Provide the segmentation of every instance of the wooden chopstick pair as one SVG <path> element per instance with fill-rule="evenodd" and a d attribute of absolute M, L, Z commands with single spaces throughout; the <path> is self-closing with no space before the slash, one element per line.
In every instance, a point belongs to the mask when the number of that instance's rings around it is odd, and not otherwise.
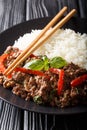
<path fill-rule="evenodd" d="M 50 32 L 46 34 L 47 35 L 43 37 L 43 36 L 48 30 L 50 28 L 56 23 L 65 12 L 67 9 L 67 7 L 65 7 L 50 21 L 52 22 L 49 22 L 46 26 L 41 32 L 35 39 L 35 40 L 32 41 L 30 45 L 29 43 L 29 46 L 18 56 L 10 66 L 6 69 L 4 73 L 6 76 L 10 74 L 20 63 L 27 59 L 30 54 L 31 54 L 42 45 L 45 41 L 49 39 L 49 37 L 53 35 L 54 33 L 55 32 L 65 24 L 76 12 L 76 10 L 74 9 L 67 14 L 61 21 L 52 28 Z"/>

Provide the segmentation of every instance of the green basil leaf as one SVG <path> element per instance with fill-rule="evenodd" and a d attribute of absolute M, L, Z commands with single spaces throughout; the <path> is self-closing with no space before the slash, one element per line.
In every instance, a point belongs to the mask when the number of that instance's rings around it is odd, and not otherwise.
<path fill-rule="evenodd" d="M 49 69 L 49 60 L 47 56 L 45 54 L 42 58 L 44 62 L 44 69 L 45 71 Z"/>
<path fill-rule="evenodd" d="M 44 61 L 40 59 L 35 59 L 33 60 L 32 60 L 27 63 L 26 63 L 24 67 L 28 69 L 37 70 L 42 70 L 44 67 Z"/>
<path fill-rule="evenodd" d="M 67 66 L 67 63 L 63 58 L 59 57 L 55 57 L 50 60 L 49 60 L 47 56 L 43 55 L 45 56 L 41 56 L 40 59 L 34 59 L 25 64 L 24 67 L 28 69 L 37 70 L 43 70 L 47 71 L 49 68 L 50 67 L 57 68 L 61 68 L 65 66 L 66 64 Z"/>
<path fill-rule="evenodd" d="M 42 100 L 41 96 L 37 95 L 38 96 L 34 96 L 33 101 L 34 99 L 34 102 L 38 104 L 42 104 L 43 103 Z"/>
<path fill-rule="evenodd" d="M 51 59 L 50 62 L 50 67 L 57 68 L 61 68 L 65 66 L 66 65 L 67 65 L 66 59 L 65 61 L 62 57 L 55 57 Z"/>

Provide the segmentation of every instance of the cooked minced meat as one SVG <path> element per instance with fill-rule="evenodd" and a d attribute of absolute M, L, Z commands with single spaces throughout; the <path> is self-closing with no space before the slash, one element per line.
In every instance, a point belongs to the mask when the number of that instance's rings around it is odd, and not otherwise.
<path fill-rule="evenodd" d="M 54 106 L 62 107 L 71 106 L 79 104 L 87 104 L 87 80 L 86 80 L 82 83 L 76 86 L 72 87 L 71 85 L 71 81 L 82 75 L 83 75 L 87 74 L 87 70 L 80 67 L 79 66 L 72 63 L 70 63 L 63 67 L 62 66 L 62 70 L 64 70 L 64 72 L 63 87 L 60 96 L 58 93 L 58 86 L 59 74 L 53 73 L 48 69 L 47 71 L 42 71 L 44 74 L 48 76 L 49 77 L 37 75 L 35 74 L 31 74 L 19 71 L 13 71 L 13 72 L 10 78 L 7 77 L 0 73 L 0 84 L 3 85 L 4 88 L 11 88 L 13 93 L 25 99 L 26 100 L 32 100 L 37 103 L 40 104 L 44 104 Z M 10 53 L 11 55 L 4 61 L 6 68 L 7 68 L 20 53 L 19 49 L 10 47 L 8 47 L 5 52 L 6 53 Z M 24 63 L 23 62 L 20 66 L 22 67 Z M 30 60 L 30 58 L 26 60 Z"/>

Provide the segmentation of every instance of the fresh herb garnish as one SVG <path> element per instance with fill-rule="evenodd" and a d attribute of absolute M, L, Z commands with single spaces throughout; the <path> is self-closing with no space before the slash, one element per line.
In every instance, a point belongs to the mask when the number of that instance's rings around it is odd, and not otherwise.
<path fill-rule="evenodd" d="M 34 102 L 38 104 L 42 104 L 43 103 L 42 100 L 41 96 L 37 95 L 38 96 L 34 96 L 33 101 L 34 99 Z"/>
<path fill-rule="evenodd" d="M 32 60 L 27 63 L 26 63 L 24 67 L 28 69 L 35 70 L 42 70 L 44 67 L 44 61 L 41 59 L 34 59 Z"/>
<path fill-rule="evenodd" d="M 49 61 L 47 57 L 48 56 L 41 56 L 40 59 L 34 59 L 25 64 L 25 66 L 24 67 L 28 69 L 37 70 L 48 70 L 49 68 Z"/>
<path fill-rule="evenodd" d="M 31 60 L 27 63 L 26 63 L 24 67 L 28 69 L 35 70 L 40 70 L 38 71 L 43 70 L 47 71 L 50 67 L 55 68 L 61 68 L 65 66 L 66 64 L 67 66 L 67 63 L 63 58 L 59 57 L 55 57 L 50 60 L 49 60 L 47 56 L 41 56 L 40 59 L 33 59 Z"/>
<path fill-rule="evenodd" d="M 42 58 L 44 62 L 44 70 L 48 70 L 49 68 L 49 61 L 48 57 L 44 55 Z"/>
<path fill-rule="evenodd" d="M 67 65 L 66 59 L 65 61 L 62 57 L 55 57 L 51 59 L 50 62 L 50 67 L 55 68 L 61 68 L 65 66 L 66 65 Z"/>

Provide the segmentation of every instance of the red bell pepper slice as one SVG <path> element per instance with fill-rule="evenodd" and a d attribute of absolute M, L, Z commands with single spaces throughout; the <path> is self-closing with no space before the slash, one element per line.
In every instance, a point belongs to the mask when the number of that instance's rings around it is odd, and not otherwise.
<path fill-rule="evenodd" d="M 38 56 L 37 56 L 33 54 L 32 54 L 28 57 L 33 58 L 39 59 L 38 58 Z"/>
<path fill-rule="evenodd" d="M 63 88 L 64 80 L 64 70 L 62 69 L 59 73 L 59 74 L 58 87 L 58 94 L 60 95 Z"/>
<path fill-rule="evenodd" d="M 0 72 L 4 73 L 2 72 L 4 72 L 6 68 L 5 69 L 4 62 L 5 60 L 8 56 L 8 54 L 4 54 L 0 56 Z"/>
<path fill-rule="evenodd" d="M 77 86 L 81 84 L 87 80 L 87 74 L 83 74 L 85 75 L 80 76 L 75 79 L 71 81 L 71 86 L 73 87 Z"/>
<path fill-rule="evenodd" d="M 49 68 L 50 72 L 57 74 L 59 74 L 58 85 L 58 95 L 60 95 L 62 91 L 64 82 L 64 70 L 62 69 L 50 68 L 50 70 Z"/>
<path fill-rule="evenodd" d="M 16 72 L 20 71 L 21 72 L 29 74 L 37 75 L 47 77 L 45 78 L 49 78 L 49 76 L 48 75 L 43 73 L 44 72 L 33 70 L 28 69 L 21 67 L 19 67 L 15 69 Z"/>

